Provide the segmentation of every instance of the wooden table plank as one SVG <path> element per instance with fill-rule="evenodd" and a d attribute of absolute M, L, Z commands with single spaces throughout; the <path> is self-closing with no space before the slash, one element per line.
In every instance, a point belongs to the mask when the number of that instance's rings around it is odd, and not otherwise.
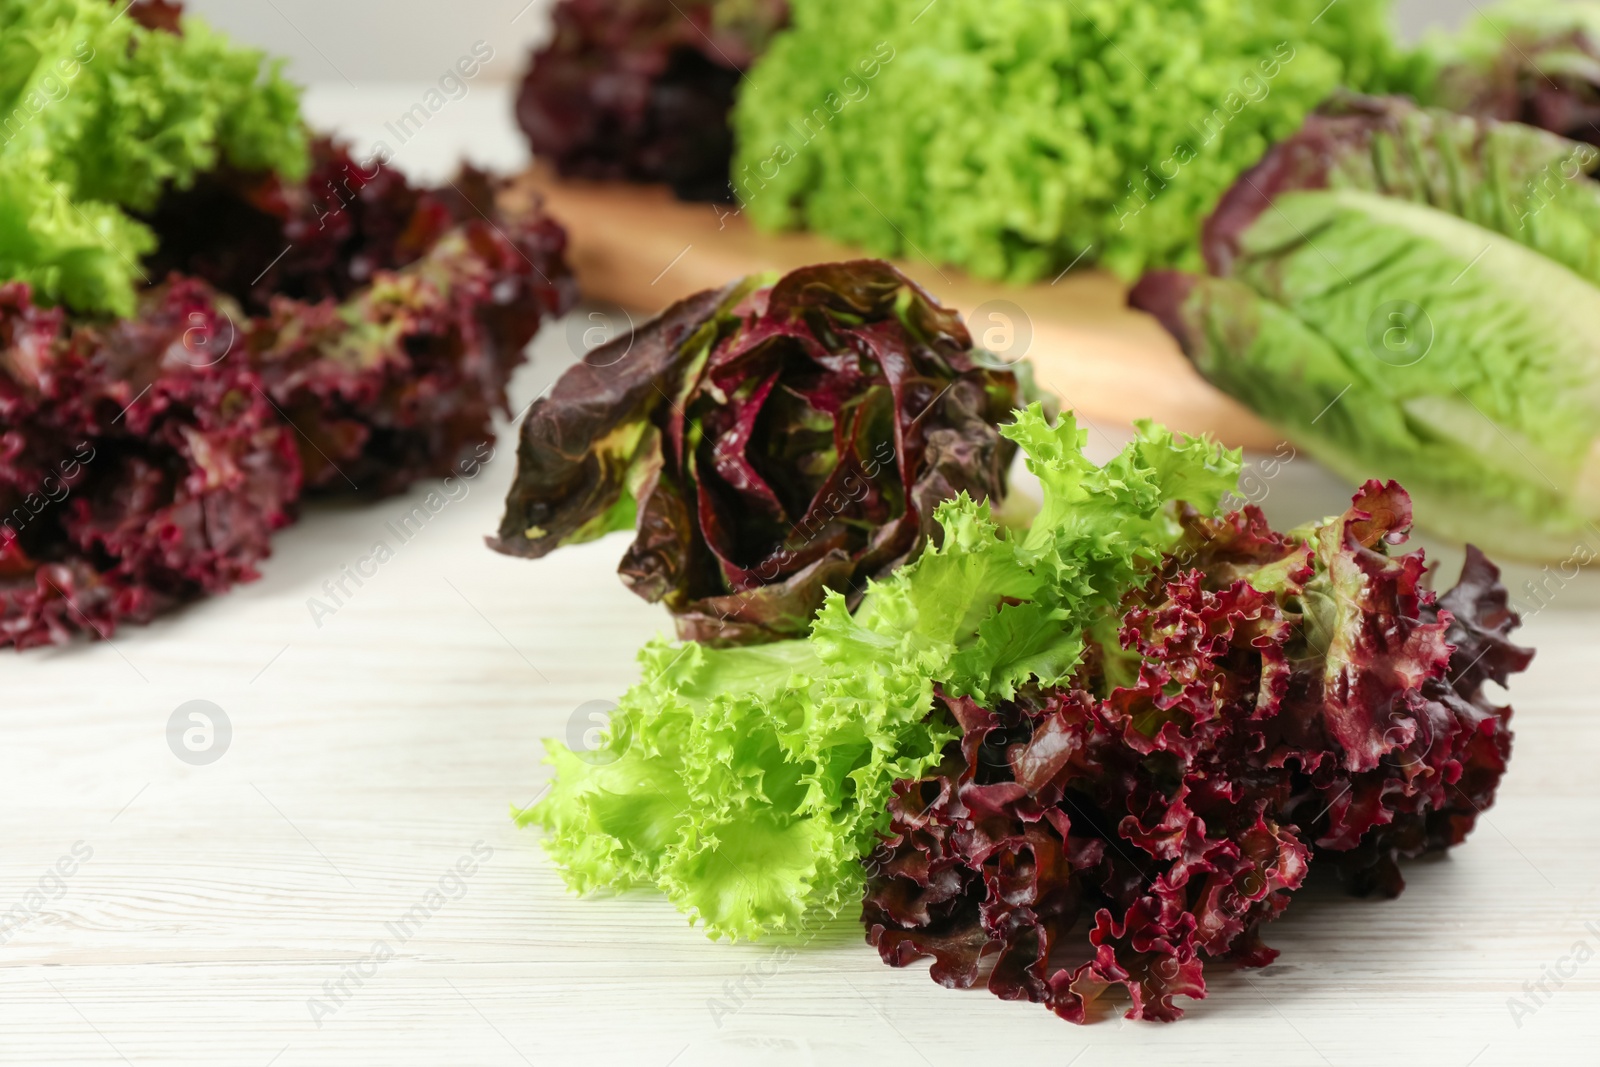
<path fill-rule="evenodd" d="M 1256 416 L 1203 381 L 1155 319 L 1125 308 L 1125 286 L 1104 272 L 1073 270 L 1055 282 L 1020 286 L 981 281 L 933 263 L 901 260 L 898 265 L 943 302 L 966 315 L 976 334 L 991 326 L 1011 333 L 1008 355 L 1032 359 L 1042 384 L 1086 416 L 1121 423 L 1146 416 L 1188 433 L 1209 432 L 1230 445 L 1268 450 L 1283 437 Z M 864 253 L 810 233 L 761 234 L 726 205 L 686 204 L 674 200 L 665 188 L 561 180 L 537 167 L 520 178 L 522 189 L 542 194 L 551 212 L 569 226 L 572 262 L 586 296 L 652 315 L 679 299 L 752 273 L 860 257 Z"/>

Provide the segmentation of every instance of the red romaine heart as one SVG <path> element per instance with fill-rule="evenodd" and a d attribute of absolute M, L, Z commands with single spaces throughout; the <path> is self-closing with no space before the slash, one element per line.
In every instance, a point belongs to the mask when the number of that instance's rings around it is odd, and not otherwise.
<path fill-rule="evenodd" d="M 882 577 L 918 552 L 937 529 L 933 508 L 963 491 L 976 499 L 1001 499 L 1014 448 L 997 430 L 1025 400 L 1017 374 L 975 350 L 962 321 L 886 262 L 859 261 L 802 268 L 776 280 L 756 279 L 684 300 L 653 322 L 590 353 L 532 408 L 522 428 L 518 474 L 495 547 L 509 554 L 538 558 L 560 546 L 637 526 L 637 537 L 621 564 L 621 576 L 641 597 L 668 604 L 683 638 L 733 645 L 803 635 L 830 588 L 858 600 L 868 579 Z"/>

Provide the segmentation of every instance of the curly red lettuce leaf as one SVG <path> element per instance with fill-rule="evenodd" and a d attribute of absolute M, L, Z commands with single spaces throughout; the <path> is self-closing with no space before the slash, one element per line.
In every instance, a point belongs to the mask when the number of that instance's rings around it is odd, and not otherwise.
<path fill-rule="evenodd" d="M 346 302 L 273 299 L 270 311 L 251 320 L 246 350 L 284 416 L 296 427 L 309 491 L 398 493 L 420 478 L 446 476 L 493 438 L 492 417 L 510 415 L 506 386 L 542 322 L 566 312 L 576 300 L 575 287 L 563 261 L 564 231 L 540 210 L 500 214 L 489 200 L 484 215 L 468 218 L 444 232 L 420 257 L 398 270 L 380 270 Z"/>
<path fill-rule="evenodd" d="M 955 988 L 986 984 L 999 997 L 1040 1002 L 1068 1020 L 1086 1022 L 1107 990 L 1125 990 L 1131 1018 L 1171 1020 L 1183 1014 L 1176 997 L 1204 998 L 1206 960 L 1226 959 L 1262 967 L 1277 956 L 1260 938 L 1260 927 L 1282 912 L 1318 856 L 1335 861 L 1355 892 L 1400 892 L 1398 860 L 1458 844 L 1490 803 L 1510 752 L 1509 709 L 1496 706 L 1482 690 L 1487 678 L 1504 683 L 1532 657 L 1506 639 L 1516 622 L 1493 566 L 1471 549 L 1459 585 L 1439 601 L 1421 587 L 1422 553 L 1392 556 L 1410 526 L 1410 502 L 1397 486 L 1366 484 L 1344 517 L 1286 536 L 1275 534 L 1254 507 L 1216 520 L 1187 512 L 1185 543 L 1160 564 L 1157 580 L 1125 599 L 1116 646 L 1086 658 L 1069 687 L 1024 690 L 991 706 L 944 695 L 941 703 L 962 734 L 934 775 L 896 784 L 889 833 L 869 859 L 863 918 L 870 941 L 891 966 L 932 957 L 934 981 Z"/>
<path fill-rule="evenodd" d="M 729 118 L 738 82 L 770 40 L 788 21 L 787 0 L 700 0 L 680 4 L 658 0 L 562 0 L 553 10 L 553 40 L 535 54 L 518 96 L 517 118 L 537 157 L 551 161 L 562 175 L 596 179 L 667 183 L 684 200 L 726 201 L 732 198 L 728 175 L 734 143 Z"/>
<path fill-rule="evenodd" d="M 102 324 L 69 324 L 60 310 L 39 310 L 24 284 L 0 286 L 0 607 L 0 647 L 59 643 L 81 629 L 105 637 L 122 621 L 146 622 L 168 607 L 257 577 L 255 565 L 269 554 L 270 533 L 290 522 L 301 474 L 292 431 L 278 419 L 257 372 L 241 358 L 212 361 L 194 337 L 227 337 L 231 325 L 204 285 L 188 279 L 142 293 L 139 317 Z"/>
<path fill-rule="evenodd" d="M 1012 370 L 994 368 L 977 353 L 959 318 L 885 262 L 862 261 L 802 268 L 775 281 L 758 278 L 684 301 L 644 328 L 592 352 L 531 409 L 522 427 L 518 474 L 494 548 L 532 558 L 613 530 L 637 527 L 637 538 L 619 568 L 625 582 L 646 600 L 666 602 L 684 638 L 728 645 L 803 635 L 830 588 L 858 602 L 867 579 L 882 577 L 916 554 L 936 532 L 935 505 L 964 492 L 976 500 L 1001 499 L 1015 446 L 998 429 L 1024 401 L 1024 387 Z"/>
<path fill-rule="evenodd" d="M 170 189 L 144 221 L 158 234 L 159 248 L 148 260 L 154 276 L 175 272 L 201 277 L 241 301 L 252 315 L 265 313 L 276 296 L 308 301 L 347 299 L 381 271 L 401 268 L 421 257 L 451 226 L 481 217 L 450 186 L 437 191 L 415 187 L 401 173 L 375 159 L 362 165 L 345 145 L 325 136 L 310 141 L 311 173 L 302 181 L 291 181 L 274 172 L 222 167 L 203 175 L 188 188 Z M 458 182 L 481 184 L 483 177 L 469 168 Z"/>

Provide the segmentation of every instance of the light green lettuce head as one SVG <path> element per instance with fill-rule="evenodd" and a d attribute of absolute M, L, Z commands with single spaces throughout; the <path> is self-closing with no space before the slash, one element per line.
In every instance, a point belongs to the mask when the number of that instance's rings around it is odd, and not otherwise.
<path fill-rule="evenodd" d="M 883 254 L 955 264 L 981 276 L 1021 281 L 1053 276 L 1073 263 L 1099 263 L 1129 278 L 1150 264 L 1193 263 L 1192 240 L 1200 220 L 1238 175 L 1342 83 L 1372 89 L 1389 81 L 1403 62 L 1389 35 L 1385 0 L 971 0 L 793 0 L 793 27 L 779 36 L 741 85 L 736 112 L 735 192 L 760 229 L 808 228 Z"/>
<path fill-rule="evenodd" d="M 154 235 L 128 213 L 151 209 L 166 186 L 185 187 L 200 173 L 224 163 L 247 169 L 275 169 L 291 180 L 303 176 L 308 166 L 305 131 L 299 115 L 298 94 L 258 52 L 234 47 L 195 17 L 184 18 L 181 35 L 141 27 L 123 5 L 99 0 L 0 0 L 0 281 L 28 281 L 43 302 L 64 302 L 78 311 L 131 314 L 135 286 L 145 280 L 139 261 L 154 248 Z"/>

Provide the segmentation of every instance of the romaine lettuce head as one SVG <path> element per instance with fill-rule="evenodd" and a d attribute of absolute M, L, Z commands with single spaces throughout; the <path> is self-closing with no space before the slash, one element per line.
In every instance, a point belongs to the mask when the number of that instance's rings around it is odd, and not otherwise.
<path fill-rule="evenodd" d="M 1207 378 L 1272 421 L 1333 469 L 1355 482 L 1373 476 L 1402 480 L 1415 498 L 1419 521 L 1447 535 L 1523 558 L 1565 558 L 1600 515 L 1600 347 L 1592 328 L 1600 307 L 1600 185 L 1586 176 L 1600 158 L 1594 149 L 1527 127 L 1422 110 L 1397 99 L 1346 101 L 1278 146 L 1227 195 L 1205 230 L 1209 276 L 1152 273 L 1133 291 L 1132 303 L 1159 316 Z"/>
<path fill-rule="evenodd" d="M 745 644 L 804 635 L 829 589 L 845 591 L 853 607 L 867 578 L 882 578 L 938 536 L 936 505 L 959 494 L 1000 503 L 1016 448 L 996 428 L 1034 392 L 1026 363 L 1007 366 L 976 347 L 960 318 L 887 262 L 863 260 L 803 267 L 782 276 L 757 276 L 684 300 L 653 321 L 591 352 L 530 409 L 522 427 L 517 476 L 494 548 L 530 559 L 620 529 L 638 529 L 618 572 L 636 593 L 671 609 L 681 638 L 715 644 Z"/>

